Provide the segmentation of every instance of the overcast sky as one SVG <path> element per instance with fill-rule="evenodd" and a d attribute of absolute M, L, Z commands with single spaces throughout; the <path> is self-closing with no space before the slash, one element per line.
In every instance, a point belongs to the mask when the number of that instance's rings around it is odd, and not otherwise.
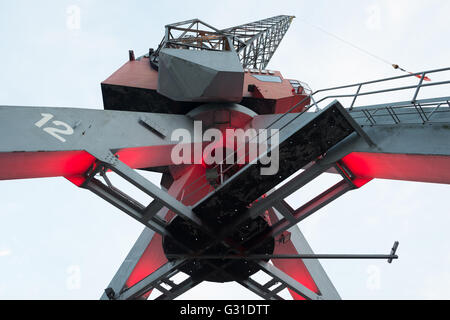
<path fill-rule="evenodd" d="M 139 55 L 158 45 L 164 33 L 164 25 L 197 17 L 220 29 L 280 14 L 297 16 L 270 64 L 271 69 L 280 70 L 285 77 L 305 81 L 314 89 L 398 75 L 391 67 L 317 30 L 311 24 L 319 26 L 387 60 L 416 72 L 450 66 L 450 4 L 449 0 L 319 1 L 147 1 L 64 1 L 1 0 L 0 8 L 0 105 L 41 106 L 58 106 L 103 109 L 100 83 L 125 62 L 130 48 Z M 377 180 L 356 191 L 347 194 L 303 222 L 300 227 L 317 253 L 387 253 L 395 239 L 400 241 L 399 260 L 390 265 L 383 261 L 324 261 L 323 265 L 343 299 L 450 299 L 450 205 L 450 186 L 407 182 Z M 87 191 L 76 188 L 63 178 L 0 182 L 0 299 L 26 298 L 39 299 L 98 299 L 142 230 L 140 224 Z M 219 285 L 204 283 L 181 297 L 189 299 L 221 298 L 226 299 L 243 299 L 257 296 L 234 284 Z M 80 25 L 70 18 L 80 9 Z M 448 88 L 436 94 L 449 96 Z M 158 174 L 149 177 L 157 183 Z"/>

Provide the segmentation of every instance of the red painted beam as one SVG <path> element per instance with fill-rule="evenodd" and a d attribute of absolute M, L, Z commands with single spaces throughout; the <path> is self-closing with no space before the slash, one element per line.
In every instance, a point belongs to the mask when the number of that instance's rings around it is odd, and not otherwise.
<path fill-rule="evenodd" d="M 186 205 L 190 205 L 196 202 L 205 196 L 209 189 L 201 189 L 197 192 L 199 185 L 203 185 L 207 183 L 206 178 L 203 177 L 205 170 L 202 166 L 198 165 L 185 168 L 171 186 L 168 191 L 169 194 Z M 131 287 L 142 280 L 165 264 L 168 261 L 163 250 L 162 243 L 162 238 L 159 234 L 155 234 L 136 265 L 126 282 L 126 287 Z M 166 221 L 170 221 L 175 215 L 174 213 L 166 209 L 167 212 L 165 218 Z M 147 298 L 151 293 L 151 291 L 145 294 L 142 298 Z"/>
<path fill-rule="evenodd" d="M 298 259 L 293 260 L 291 259 L 281 259 L 277 260 L 275 259 L 271 261 L 276 267 L 287 274 L 292 278 L 314 292 L 319 294 L 319 291 L 313 279 L 305 265 L 302 260 Z M 301 254 L 295 248 L 290 239 L 287 243 L 277 243 L 274 251 L 274 255 L 296 255 Z M 289 290 L 292 297 L 296 300 L 305 300 L 302 296 L 291 290 Z"/>
<path fill-rule="evenodd" d="M 22 152 L 0 153 L 0 180 L 23 179 L 64 176 L 76 176 L 84 174 L 94 162 L 95 158 L 85 151 L 59 151 L 57 152 Z"/>
<path fill-rule="evenodd" d="M 365 178 L 367 179 L 374 178 L 409 181 L 450 184 L 450 156 L 421 155 L 405 154 L 362 153 L 352 153 L 341 160 L 352 173 L 359 178 Z"/>

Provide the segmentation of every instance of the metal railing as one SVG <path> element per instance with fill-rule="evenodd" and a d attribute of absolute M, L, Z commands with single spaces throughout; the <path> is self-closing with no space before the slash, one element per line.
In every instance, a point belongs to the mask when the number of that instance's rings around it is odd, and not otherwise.
<path fill-rule="evenodd" d="M 391 117 L 395 124 L 401 123 L 404 118 L 408 117 L 408 123 L 425 123 L 435 119 L 436 115 L 441 114 L 445 112 L 448 116 L 445 121 L 450 122 L 450 91 L 448 96 L 422 100 L 416 100 L 421 88 L 450 84 L 450 80 L 435 82 L 424 84 L 423 81 L 427 74 L 435 74 L 450 71 L 450 67 L 446 68 L 422 72 L 414 74 L 388 78 L 331 88 L 318 90 L 307 96 L 284 113 L 280 115 L 266 126 L 270 128 L 276 123 L 284 118 L 291 112 L 310 99 L 311 104 L 293 118 L 282 125 L 279 129 L 280 131 L 307 112 L 311 111 L 315 107 L 317 111 L 321 109 L 321 106 L 325 107 L 333 100 L 341 98 L 353 98 L 351 105 L 347 107 L 353 118 L 361 124 L 364 120 L 368 125 L 387 124 L 386 121 L 380 121 L 380 117 Z M 383 104 L 366 106 L 354 107 L 358 97 L 375 95 L 388 92 L 395 92 L 414 89 L 415 91 L 411 101 L 401 102 L 390 102 Z M 413 86 L 406 86 L 392 87 L 387 89 L 361 92 L 362 88 L 367 85 L 408 78 L 416 77 L 421 76 L 419 83 Z M 321 93 L 337 90 L 349 89 L 350 88 L 355 88 L 357 93 L 351 94 L 328 95 L 319 99 L 315 99 Z M 189 198 L 207 186 L 207 182 L 199 187 L 184 199 Z M 202 175 L 193 181 L 188 187 L 193 185 L 202 179 L 206 175 Z M 240 146 L 232 155 L 227 156 L 226 161 L 229 157 L 237 155 L 238 150 L 244 146 Z M 423 107 L 434 105 L 436 106 L 430 111 Z M 250 142 L 258 138 L 259 134 L 248 141 Z M 222 172 L 225 173 L 233 167 L 231 166 Z M 448 108 L 444 110 L 443 105 L 448 104 Z M 269 135 L 266 141 L 270 141 L 272 135 Z M 217 169 L 219 165 L 216 165 L 213 169 Z M 402 112 L 397 111 L 402 108 Z"/>
<path fill-rule="evenodd" d="M 428 79 L 427 75 L 433 74 L 435 75 L 450 71 L 450 67 L 394 77 L 330 88 L 318 90 L 310 95 L 312 104 L 308 107 L 315 107 L 316 111 L 320 109 L 322 105 L 328 104 L 330 100 L 348 98 L 353 100 L 349 106 L 343 104 L 357 121 L 363 119 L 368 125 L 386 124 L 388 119 L 393 123 L 416 123 L 440 122 L 438 115 L 445 113 L 450 112 L 450 87 L 447 88 L 448 94 L 444 96 L 427 99 L 418 99 L 420 93 L 422 88 L 443 86 L 450 84 L 450 80 L 434 82 L 424 83 L 425 79 Z M 373 97 L 382 94 L 404 92 L 408 90 L 413 90 L 412 100 L 396 102 L 390 101 L 383 104 L 355 106 L 359 97 Z M 395 86 L 383 89 L 368 91 L 363 91 L 367 86 L 374 85 L 381 85 L 391 81 L 396 81 L 408 79 L 418 78 L 418 83 L 414 85 Z M 328 94 L 332 91 L 345 91 L 355 89 L 355 93 L 349 94 Z M 327 94 L 318 99 L 318 95 L 322 95 Z M 445 116 L 446 121 L 450 120 Z"/>
<path fill-rule="evenodd" d="M 427 123 L 450 122 L 450 97 L 441 97 L 443 98 L 417 100 L 413 103 L 408 101 L 385 104 L 377 106 L 372 106 L 367 108 L 361 107 L 350 111 L 354 119 L 361 124 L 376 125 L 388 124 L 423 123 L 423 124 Z"/>

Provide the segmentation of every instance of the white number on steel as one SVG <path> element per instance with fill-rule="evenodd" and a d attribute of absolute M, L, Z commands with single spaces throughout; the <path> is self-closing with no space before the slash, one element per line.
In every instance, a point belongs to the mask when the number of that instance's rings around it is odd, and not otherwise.
<path fill-rule="evenodd" d="M 66 142 L 66 139 L 61 136 L 62 135 L 71 135 L 75 132 L 71 126 L 64 122 L 56 120 L 51 123 L 57 128 L 53 127 L 47 127 L 43 128 L 43 132 L 44 131 L 62 142 Z M 46 124 L 52 119 L 55 117 L 51 114 L 45 113 L 40 114 L 43 118 L 39 121 L 35 123 L 35 127 L 41 128 Z"/>
<path fill-rule="evenodd" d="M 55 116 L 51 115 L 53 114 L 43 113 L 41 115 L 43 118 L 34 125 L 38 127 L 39 128 L 40 128 L 44 125 Z"/>

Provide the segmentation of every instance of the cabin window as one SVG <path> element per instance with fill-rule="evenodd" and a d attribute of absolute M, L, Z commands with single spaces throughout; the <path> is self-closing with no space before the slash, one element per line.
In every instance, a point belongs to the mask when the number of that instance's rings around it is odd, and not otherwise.
<path fill-rule="evenodd" d="M 253 75 L 253 77 L 254 77 L 260 81 L 266 82 L 281 83 L 283 82 L 279 76 L 265 75 Z"/>

